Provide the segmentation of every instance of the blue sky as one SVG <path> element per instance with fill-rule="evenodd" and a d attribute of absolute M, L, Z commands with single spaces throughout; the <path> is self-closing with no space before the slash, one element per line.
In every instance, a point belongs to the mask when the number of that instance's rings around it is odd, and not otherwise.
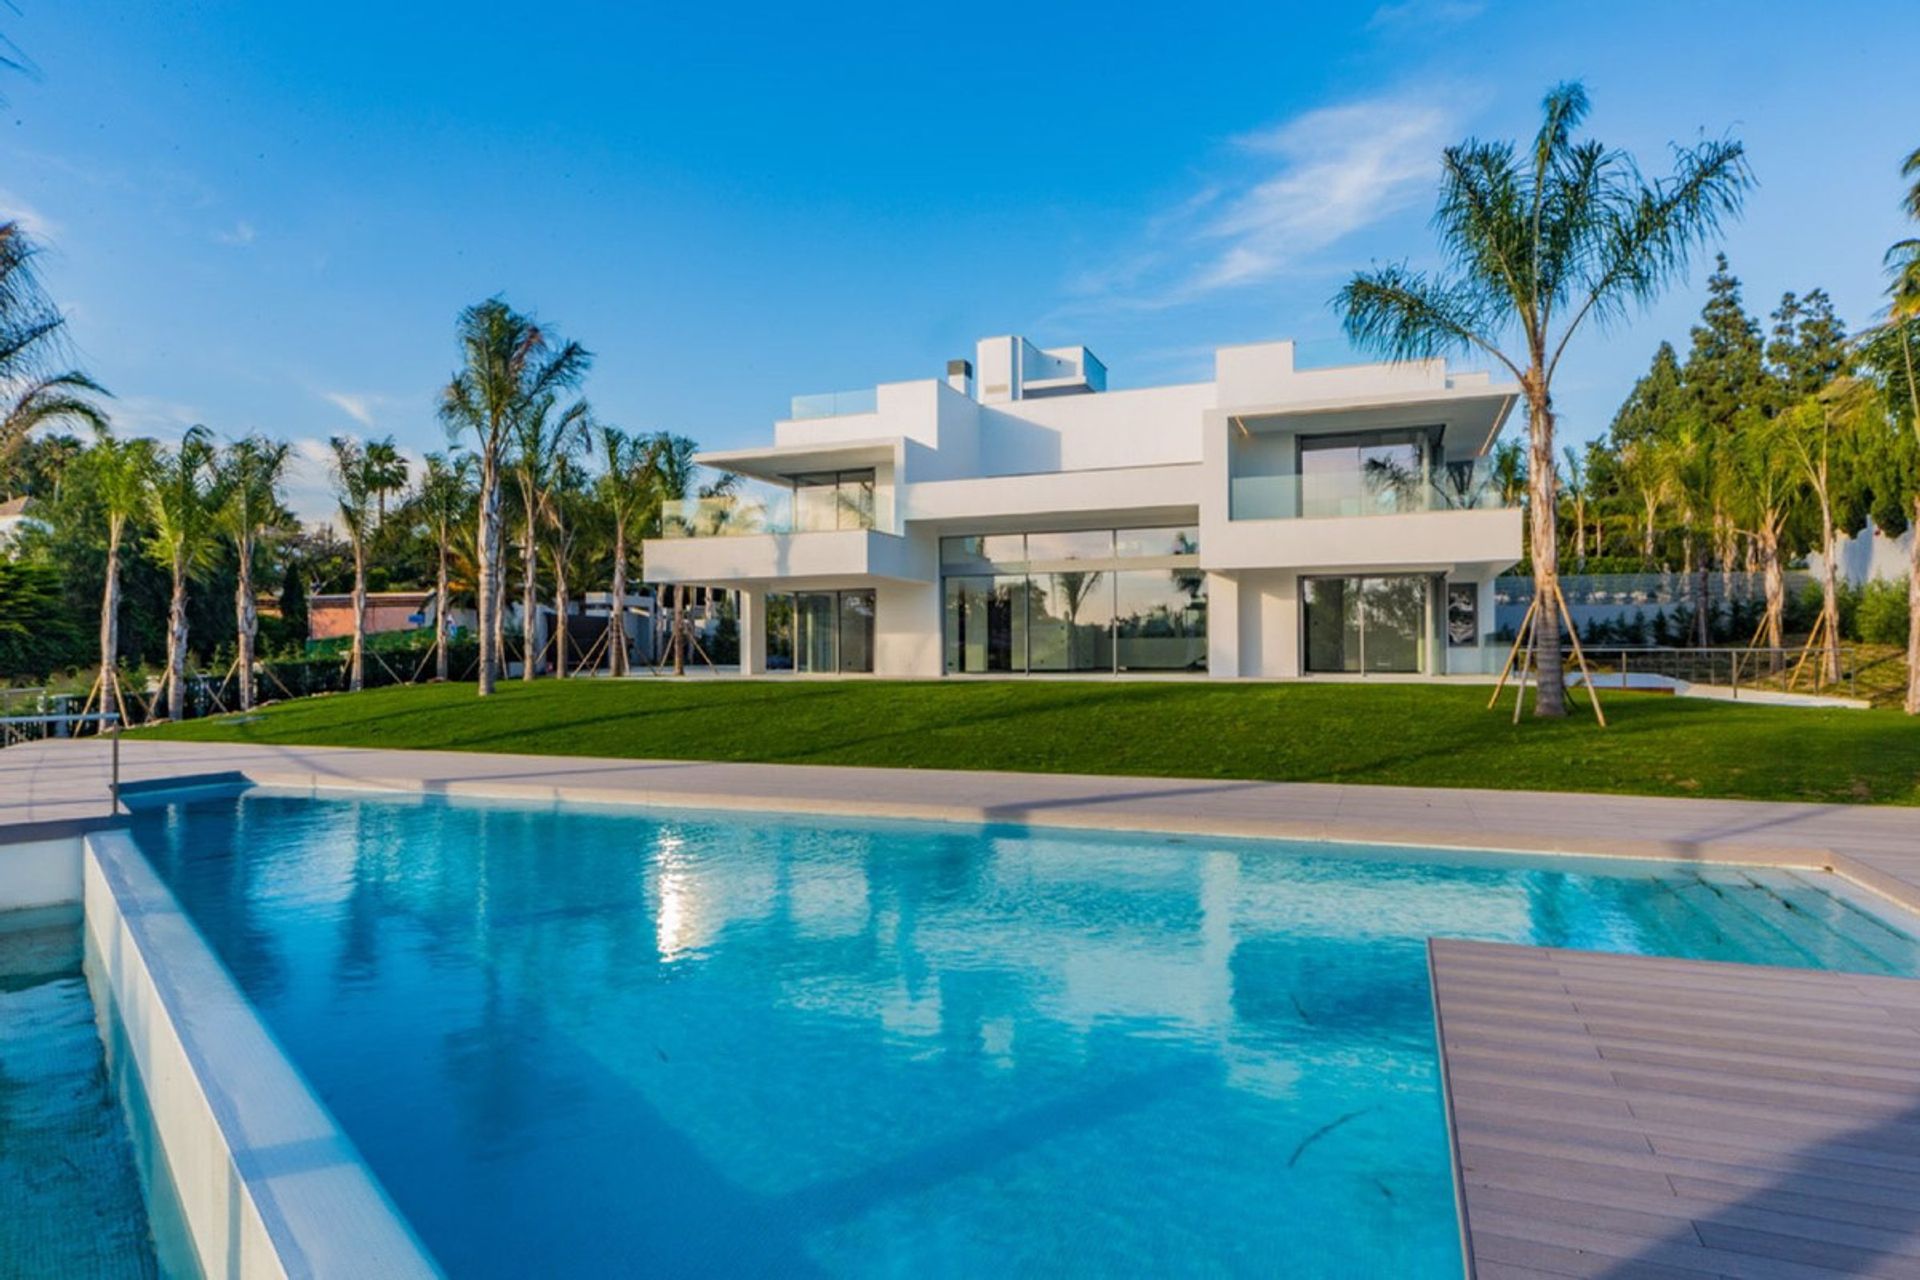
<path fill-rule="evenodd" d="M 442 446 L 433 398 L 453 367 L 452 322 L 460 306 L 499 291 L 598 353 L 588 391 L 602 417 L 637 430 L 672 427 L 717 448 L 761 442 L 791 395 L 932 375 L 982 335 L 1019 331 L 1046 345 L 1086 342 L 1110 365 L 1114 387 L 1207 377 L 1214 345 L 1293 336 L 1313 364 L 1350 359 L 1326 301 L 1348 273 L 1375 260 L 1428 260 L 1435 163 L 1441 146 L 1465 136 L 1524 137 L 1550 82 L 1582 77 L 1595 101 L 1592 133 L 1661 172 L 1669 142 L 1730 133 L 1746 141 L 1760 186 L 1724 244 L 1759 313 L 1785 290 L 1825 286 L 1854 326 L 1880 306 L 1879 253 L 1900 234 L 1898 159 L 1920 143 L 1920 86 L 1897 54 L 1920 39 L 1920 6 L 1840 3 L 1508 3 L 1498 0 L 1176 6 L 703 6 L 164 3 L 21 0 L 4 27 L 39 71 L 10 81 L 0 138 L 0 207 L 30 220 L 50 246 L 44 265 L 83 361 L 114 391 L 124 428 L 167 436 L 198 420 L 227 435 L 258 428 L 318 447 L 330 433 L 393 434 L 414 451 Z M 1613 332 L 1589 334 L 1564 368 L 1558 396 L 1572 438 L 1599 432 L 1662 336 L 1683 342 L 1706 270 L 1652 312 Z M 307 515 L 325 509 L 310 466 L 295 500 Z"/>

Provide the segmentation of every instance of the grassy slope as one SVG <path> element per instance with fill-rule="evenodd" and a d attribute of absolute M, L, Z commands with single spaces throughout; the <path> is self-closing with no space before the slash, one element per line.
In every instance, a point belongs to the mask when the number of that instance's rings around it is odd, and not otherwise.
<path fill-rule="evenodd" d="M 1824 710 L 1722 704 L 1652 695 L 1609 694 L 1610 729 L 1601 731 L 1586 717 L 1511 725 L 1507 705 L 1488 713 L 1485 688 L 1384 684 L 1252 684 L 1063 682 L 683 681 L 660 680 L 511 683 L 491 700 L 478 700 L 470 684 L 403 687 L 283 703 L 246 722 L 224 717 L 150 730 L 166 738 L 608 756 L 1353 782 L 1920 804 L 1920 727 L 1895 712 Z"/>

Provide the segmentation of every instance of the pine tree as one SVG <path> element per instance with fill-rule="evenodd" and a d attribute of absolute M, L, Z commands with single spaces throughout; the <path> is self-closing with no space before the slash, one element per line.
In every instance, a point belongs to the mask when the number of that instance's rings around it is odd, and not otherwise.
<path fill-rule="evenodd" d="M 1681 372 L 1690 409 L 1711 433 L 1729 432 L 1744 411 L 1762 407 L 1766 399 L 1763 384 L 1763 351 L 1759 323 L 1744 310 L 1739 280 L 1731 274 L 1725 254 L 1720 254 L 1708 283 L 1708 296 L 1699 321 L 1690 331 L 1691 349 Z"/>
<path fill-rule="evenodd" d="M 1684 391 L 1680 365 L 1672 344 L 1662 341 L 1655 353 L 1649 371 L 1637 381 L 1613 419 L 1610 429 L 1611 442 L 1618 448 L 1664 435 L 1674 417 L 1682 410 Z"/>
<path fill-rule="evenodd" d="M 1791 292 L 1785 294 L 1779 307 L 1772 314 L 1772 336 L 1765 353 L 1771 375 L 1778 383 L 1786 404 L 1815 394 L 1846 368 L 1848 343 L 1845 327 L 1833 310 L 1831 300 L 1824 290 L 1816 288 L 1800 299 Z"/>

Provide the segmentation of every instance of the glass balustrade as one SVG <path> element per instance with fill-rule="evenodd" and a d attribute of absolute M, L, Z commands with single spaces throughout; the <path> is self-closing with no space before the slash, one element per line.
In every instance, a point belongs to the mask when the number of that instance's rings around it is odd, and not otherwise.
<path fill-rule="evenodd" d="M 1429 511 L 1498 509 L 1519 505 L 1519 493 L 1507 496 L 1507 486 L 1486 459 L 1442 463 L 1428 470 L 1383 459 L 1374 465 L 1351 469 L 1311 471 L 1303 474 L 1237 475 L 1230 477 L 1230 516 L 1236 520 L 1355 517 Z"/>
<path fill-rule="evenodd" d="M 792 396 L 791 402 L 790 420 L 803 420 L 877 412 L 877 389 L 869 387 L 863 389 Z"/>
<path fill-rule="evenodd" d="M 694 538 L 855 530 L 894 532 L 892 486 L 876 483 L 872 471 L 831 473 L 791 488 L 765 484 L 744 484 L 723 495 L 669 501 L 663 506 L 661 536 L 667 538 Z"/>

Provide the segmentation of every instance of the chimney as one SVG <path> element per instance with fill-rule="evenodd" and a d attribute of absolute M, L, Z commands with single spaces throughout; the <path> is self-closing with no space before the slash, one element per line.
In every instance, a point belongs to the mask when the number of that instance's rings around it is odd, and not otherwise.
<path fill-rule="evenodd" d="M 973 366 L 967 359 L 954 359 L 947 362 L 947 384 L 955 390 L 968 397 L 972 397 Z"/>

